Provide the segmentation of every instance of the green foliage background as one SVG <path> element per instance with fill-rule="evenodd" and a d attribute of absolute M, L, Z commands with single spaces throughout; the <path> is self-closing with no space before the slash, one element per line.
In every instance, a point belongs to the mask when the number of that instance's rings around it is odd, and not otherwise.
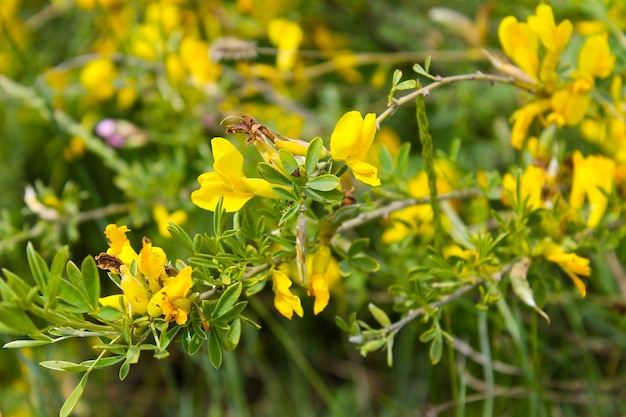
<path fill-rule="evenodd" d="M 102 28 L 102 18 L 122 7 L 133 11 L 138 26 L 149 1 L 128 1 L 109 9 L 104 4 L 86 11 L 71 1 L 11 0 L 0 6 L 0 72 L 26 89 L 18 91 L 0 85 L 0 266 L 21 275 L 29 275 L 24 248 L 29 240 L 49 262 L 62 244 L 70 245 L 71 259 L 79 260 L 107 249 L 103 230 L 108 223 L 129 224 L 136 247 L 141 236 L 149 236 L 174 259 L 187 256 L 182 248 L 160 234 L 151 210 L 157 205 L 189 214 L 183 227 L 191 234 L 209 230 L 213 215 L 192 205 L 188 195 L 196 186 L 196 176 L 211 167 L 210 138 L 224 135 L 221 119 L 246 112 L 276 132 L 328 138 L 336 121 L 349 109 L 379 113 L 384 110 L 394 68 L 410 75 L 413 64 L 432 55 L 431 74 L 449 75 L 491 71 L 491 66 L 475 48 L 498 49 L 497 24 L 506 14 L 523 18 L 532 12 L 536 2 L 427 1 L 411 0 L 290 1 L 252 2 L 253 10 L 242 11 L 243 2 L 190 0 L 180 5 L 200 18 L 198 36 L 209 43 L 224 35 L 255 40 L 260 50 L 271 48 L 265 32 L 269 20 L 281 17 L 297 22 L 304 30 L 303 50 L 319 52 L 301 55 L 299 71 L 329 61 L 313 38 L 317 27 L 327 28 L 337 49 L 381 54 L 372 63 L 352 68 L 352 77 L 334 69 L 310 79 L 257 79 L 241 76 L 239 62 L 224 61 L 221 76 L 206 94 L 188 83 L 171 90 L 157 83 L 164 70 L 163 63 L 128 60 L 132 45 L 116 45 L 124 56 L 117 62 L 120 79 L 136 79 L 137 99 L 129 106 L 121 107 L 115 97 L 96 101 L 78 80 L 84 63 L 74 59 L 93 52 L 93 45 L 113 28 Z M 593 270 L 588 297 L 581 299 L 568 282 L 551 279 L 543 307 L 551 319 L 551 326 L 514 298 L 483 313 L 475 308 L 478 297 L 463 297 L 445 308 L 441 326 L 473 350 L 464 353 L 445 344 L 441 364 L 431 365 L 428 345 L 418 339 L 428 327 L 418 319 L 407 326 L 394 342 L 394 366 L 388 368 L 384 351 L 362 356 L 335 323 L 335 316 L 346 318 L 351 311 L 372 322 L 367 303 L 390 306 L 394 297 L 386 291 L 399 272 L 427 249 L 410 241 L 392 245 L 381 244 L 382 223 L 370 223 L 356 232 L 371 239 L 370 252 L 374 258 L 395 259 L 375 274 L 355 274 L 344 281 L 323 314 L 287 321 L 274 310 L 270 291 L 251 300 L 251 317 L 264 326 L 259 331 L 246 326 L 238 350 L 225 353 L 222 369 L 214 370 L 206 354 L 191 356 L 174 349 L 170 358 L 158 361 L 145 354 L 123 383 L 115 368 L 95 372 L 74 415 L 95 416 L 256 416 L 454 416 L 626 416 L 625 330 L 623 281 L 612 266 L 626 261 L 626 245 L 620 233 L 601 237 L 616 249 L 605 253 L 600 246 L 589 252 Z M 473 82 L 440 88 L 426 99 L 430 130 L 437 152 L 457 161 L 465 173 L 479 169 L 506 172 L 519 158 L 509 144 L 508 118 L 521 101 L 511 86 Z M 59 358 L 88 359 L 94 356 L 89 339 L 20 350 L 0 350 L 0 416 L 43 416 L 56 414 L 80 377 L 43 368 L 37 362 Z M 137 148 L 110 149 L 93 133 L 94 123 L 104 118 L 125 119 L 149 135 L 148 142 Z M 435 7 L 448 7 L 471 18 L 484 13 L 487 21 L 481 45 L 470 45 L 450 28 L 433 21 L 429 12 Z M 57 222 L 44 221 L 23 205 L 25 185 L 37 183 L 38 197 L 56 196 L 62 216 Z M 418 155 L 421 150 L 413 108 L 399 110 L 384 123 Z M 50 113 L 59 109 L 91 134 L 86 152 L 69 161 L 62 155 L 74 135 L 70 126 Z M 552 2 L 557 18 L 589 17 L 591 7 L 575 2 Z M 58 91 L 43 74 L 59 64 L 68 68 L 66 85 Z M 274 54 L 260 54 L 255 62 L 274 67 Z M 414 52 L 419 59 L 392 60 L 395 52 Z M 572 129 L 572 147 L 589 148 Z M 414 158 L 407 170 L 415 175 L 421 168 L 421 160 Z M 559 276 L 547 266 L 535 275 Z M 624 51 L 614 51 L 623 67 Z M 243 136 L 230 139 L 242 146 Z M 0 335 L 2 345 L 13 337 Z M 173 105 L 175 95 L 184 105 Z M 401 313 L 390 312 L 395 321 Z"/>

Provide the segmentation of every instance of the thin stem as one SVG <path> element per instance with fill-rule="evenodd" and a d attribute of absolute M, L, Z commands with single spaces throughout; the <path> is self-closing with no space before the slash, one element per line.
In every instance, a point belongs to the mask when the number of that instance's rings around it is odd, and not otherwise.
<path fill-rule="evenodd" d="M 383 63 L 387 65 L 410 62 L 423 62 L 429 57 L 433 57 L 438 62 L 453 62 L 457 63 L 463 61 L 483 61 L 487 59 L 481 49 L 471 49 L 466 51 L 433 51 L 411 52 L 385 53 L 355 53 L 338 51 L 332 52 L 323 52 L 326 56 L 330 55 L 336 57 L 347 56 L 350 60 L 350 64 L 354 67 L 358 66 Z M 341 62 L 335 59 L 331 59 L 322 63 L 308 67 L 303 71 L 302 78 L 307 79 L 317 78 L 323 75 L 337 71 L 341 67 Z"/>
<path fill-rule="evenodd" d="M 377 121 L 379 125 L 398 108 L 410 102 L 414 101 L 416 97 L 420 95 L 425 96 L 429 95 L 431 91 L 437 88 L 463 81 L 487 81 L 493 83 L 497 83 L 513 85 L 524 90 L 534 93 L 536 89 L 532 85 L 509 76 L 501 76 L 483 73 L 479 71 L 472 74 L 468 74 L 446 77 L 438 77 L 437 80 L 430 84 L 408 94 L 392 102 L 385 111 L 378 116 Z"/>
<path fill-rule="evenodd" d="M 119 330 L 107 325 L 101 325 L 83 320 L 82 321 L 76 320 L 69 320 L 66 318 L 60 317 L 54 313 L 36 305 L 32 304 L 27 308 L 30 312 L 58 326 L 66 326 L 75 329 L 85 329 L 104 334 L 118 333 Z"/>
<path fill-rule="evenodd" d="M 423 205 L 430 204 L 430 197 L 425 197 L 421 198 L 413 198 L 392 202 L 387 205 L 378 208 L 368 212 L 361 213 L 354 218 L 343 223 L 337 230 L 337 232 L 341 232 L 352 229 L 377 218 L 385 217 L 391 213 L 402 209 L 408 207 L 416 205 Z M 483 190 L 476 188 L 469 188 L 471 189 L 457 190 L 448 193 L 442 194 L 438 196 L 438 200 L 442 201 L 447 200 L 460 199 L 480 196 L 484 194 Z"/>
<path fill-rule="evenodd" d="M 462 296 L 474 288 L 482 282 L 482 280 L 477 280 L 476 282 L 467 285 L 460 288 L 456 291 L 443 297 L 440 299 L 424 307 L 416 309 L 410 310 L 405 317 L 385 328 L 385 333 L 396 333 L 407 324 L 425 313 L 426 311 L 438 308 Z"/>

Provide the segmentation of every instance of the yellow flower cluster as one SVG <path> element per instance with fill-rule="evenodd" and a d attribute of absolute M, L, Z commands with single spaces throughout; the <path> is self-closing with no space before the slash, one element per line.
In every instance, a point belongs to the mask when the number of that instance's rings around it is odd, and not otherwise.
<path fill-rule="evenodd" d="M 566 77 L 561 76 L 557 71 L 562 53 L 569 43 L 573 30 L 572 22 L 565 20 L 556 25 L 552 9 L 549 5 L 542 4 L 538 6 L 534 15 L 529 16 L 526 22 L 518 22 L 515 17 L 509 16 L 501 21 L 498 32 L 499 39 L 505 53 L 518 67 L 504 66 L 501 69 L 523 82 L 532 85 L 537 94 L 537 99 L 527 104 L 513 114 L 514 124 L 510 143 L 519 150 L 526 140 L 528 130 L 533 122 L 538 119 L 546 126 L 553 124 L 559 127 L 566 125 L 577 125 L 583 120 L 591 105 L 589 93 L 593 88 L 595 79 L 608 77 L 612 72 L 616 59 L 611 53 L 606 34 L 597 34 L 587 37 L 578 54 L 578 67 Z"/>
<path fill-rule="evenodd" d="M 99 300 L 102 306 L 109 306 L 122 309 L 133 316 L 163 317 L 166 321 L 174 321 L 180 325 L 186 324 L 191 304 L 189 296 L 192 285 L 192 268 L 188 266 L 172 275 L 168 273 L 166 266 L 167 258 L 165 252 L 160 247 L 154 247 L 149 239 L 143 238 L 143 246 L 138 255 L 133 249 L 126 235 L 129 230 L 126 226 L 118 226 L 111 224 L 106 227 L 105 234 L 109 241 L 109 250 L 97 257 L 99 267 L 121 275 L 121 288 L 123 293 L 104 297 Z M 131 272 L 136 268 L 136 273 Z"/>
<path fill-rule="evenodd" d="M 315 253 L 306 257 L 306 270 L 307 280 L 310 284 L 307 295 L 315 297 L 313 309 L 315 316 L 325 309 L 329 302 L 330 298 L 330 288 L 339 280 L 341 276 L 338 263 L 332 255 L 329 245 L 321 244 L 317 249 Z M 273 289 L 275 294 L 274 303 L 276 309 L 284 316 L 290 320 L 293 316 L 294 311 L 301 318 L 304 313 L 300 298 L 291 292 L 292 279 L 290 279 L 291 269 L 288 263 L 283 263 L 277 268 L 272 268 Z"/>
<path fill-rule="evenodd" d="M 433 221 L 433 212 L 430 204 L 422 204 L 409 207 L 394 212 L 388 217 L 389 225 L 385 230 L 382 236 L 383 243 L 391 243 L 400 241 L 410 234 L 414 234 L 428 238 L 432 236 L 434 232 Z M 453 185 L 458 180 L 459 175 L 455 168 L 448 160 L 438 159 L 435 162 L 435 171 L 437 175 L 437 190 L 438 194 L 444 194 L 453 191 Z M 414 178 L 408 181 L 408 190 L 411 196 L 415 198 L 421 198 L 428 197 L 430 193 L 427 174 L 421 170 Z"/>
<path fill-rule="evenodd" d="M 239 211 L 252 197 L 257 196 L 273 199 L 279 197 L 271 188 L 280 186 L 259 178 L 248 178 L 243 174 L 244 159 L 242 153 L 229 141 L 220 137 L 214 137 L 211 143 L 214 160 L 213 171 L 201 174 L 198 178 L 200 188 L 192 192 L 191 197 L 193 203 L 199 207 L 214 212 L 220 198 L 223 198 L 223 209 L 229 212 Z M 364 161 L 372 144 L 377 129 L 375 113 L 367 114 L 364 119 L 358 111 L 352 111 L 345 114 L 337 123 L 331 135 L 330 144 L 330 154 L 335 161 L 344 161 L 352 171 L 356 179 L 372 186 L 380 185 L 376 167 Z M 282 170 L 278 155 L 278 149 L 284 149 L 298 156 L 305 156 L 309 142 L 285 138 L 274 138 L 273 143 L 257 138 L 252 139 L 264 160 Z M 324 148 L 320 157 L 327 157 L 328 151 Z"/>

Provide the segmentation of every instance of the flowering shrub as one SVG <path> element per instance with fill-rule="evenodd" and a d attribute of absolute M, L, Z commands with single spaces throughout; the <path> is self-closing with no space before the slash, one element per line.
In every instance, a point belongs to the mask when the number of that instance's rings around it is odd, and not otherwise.
<path fill-rule="evenodd" d="M 64 391 L 60 415 L 98 413 L 86 386 L 100 368 L 119 367 L 118 376 L 126 384 L 144 356 L 196 365 L 216 381 L 201 380 L 215 408 L 227 414 L 266 414 L 219 407 L 241 383 L 234 373 L 259 367 L 255 349 L 297 365 L 323 404 L 311 410 L 341 415 L 356 406 L 374 416 L 381 404 L 347 399 L 329 389 L 307 357 L 350 356 L 354 347 L 375 370 L 382 351 L 386 366 L 408 366 L 427 356 L 436 392 L 416 399 L 393 394 L 396 407 L 438 414 L 455 407 L 456 415 L 500 415 L 508 409 L 497 398 L 520 400 L 519 415 L 543 415 L 558 405 L 567 416 L 576 393 L 561 393 L 573 380 L 591 393 L 579 401 L 600 416 L 626 412 L 619 400 L 623 375 L 621 344 L 624 285 L 624 223 L 626 163 L 626 112 L 623 83 L 626 12 L 620 2 L 571 2 L 566 10 L 540 3 L 523 18 L 520 9 L 485 4 L 472 20 L 459 11 L 434 7 L 422 16 L 428 36 L 417 53 L 366 52 L 369 34 L 334 31 L 330 4 L 295 2 L 188 2 L 56 1 L 44 6 L 15 0 L 0 6 L 0 27 L 6 42 L 0 43 L 0 85 L 7 143 L 17 149 L 0 178 L 7 187 L 0 237 L 3 274 L 0 280 L 0 330 L 4 347 L 27 349 L 83 340 L 90 358 L 70 349 L 39 361 L 47 369 L 83 374 L 73 390 Z M 35 64 L 22 59 L 46 40 L 47 30 L 72 23 L 77 37 L 68 40 L 67 50 L 52 49 Z M 406 11 L 375 0 L 366 12 L 350 2 L 355 14 L 401 22 Z M 409 29 L 381 23 L 380 34 L 402 50 L 417 49 L 400 41 Z M 584 369 L 569 361 L 572 351 L 560 343 L 583 346 Z M 294 415 L 290 399 L 266 415 Z M 588 332 L 601 339 L 602 353 L 589 346 Z M 337 328 L 351 349 L 336 347 Z M 410 387 L 430 382 L 417 371 Z M 216 385 L 217 375 L 230 375 L 232 384 Z M 7 392 L 19 391 L 14 380 L 7 380 Z M 298 7 L 306 7 L 317 18 L 305 18 Z M 287 354 L 272 349 L 276 338 Z M 202 397 L 189 407 L 207 407 Z M 138 393 L 147 380 L 133 383 Z"/>

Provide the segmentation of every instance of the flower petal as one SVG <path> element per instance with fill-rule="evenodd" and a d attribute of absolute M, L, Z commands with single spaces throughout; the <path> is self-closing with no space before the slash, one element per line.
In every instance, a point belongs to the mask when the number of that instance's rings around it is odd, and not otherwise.
<path fill-rule="evenodd" d="M 289 289 L 292 284 L 291 280 L 281 271 L 276 269 L 272 269 L 273 287 L 275 294 L 274 304 L 276 309 L 284 316 L 290 320 L 293 316 L 294 311 L 297 315 L 301 317 L 303 316 L 303 307 L 302 309 L 300 298 L 292 293 Z"/>
<path fill-rule="evenodd" d="M 373 113 L 368 113 L 363 120 L 362 129 L 358 146 L 351 157 L 356 160 L 361 160 L 365 157 L 371 146 L 373 142 L 377 129 L 376 115 Z"/>
<path fill-rule="evenodd" d="M 381 182 L 377 175 L 378 171 L 376 167 L 368 163 L 360 161 L 358 162 L 349 162 L 348 160 L 348 165 L 351 169 L 356 179 L 362 182 L 371 186 L 379 186 Z"/>
<path fill-rule="evenodd" d="M 350 111 L 345 114 L 337 123 L 331 135 L 330 144 L 330 151 L 334 160 L 339 161 L 345 160 L 349 158 L 359 146 L 360 139 L 363 129 L 363 119 L 361 115 L 358 111 Z"/>

